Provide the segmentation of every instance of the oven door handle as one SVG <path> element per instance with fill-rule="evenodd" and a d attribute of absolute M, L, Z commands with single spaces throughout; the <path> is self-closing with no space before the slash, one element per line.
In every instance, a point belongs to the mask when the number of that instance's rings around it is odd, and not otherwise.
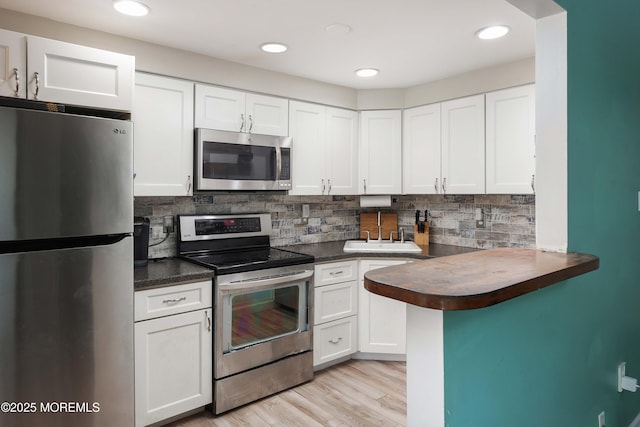
<path fill-rule="evenodd" d="M 277 285 L 284 284 L 309 278 L 314 274 L 313 270 L 306 270 L 284 275 L 270 276 L 248 280 L 242 280 L 218 283 L 218 291 L 223 294 L 235 293 L 240 291 L 253 290 L 258 291 L 272 288 Z"/>

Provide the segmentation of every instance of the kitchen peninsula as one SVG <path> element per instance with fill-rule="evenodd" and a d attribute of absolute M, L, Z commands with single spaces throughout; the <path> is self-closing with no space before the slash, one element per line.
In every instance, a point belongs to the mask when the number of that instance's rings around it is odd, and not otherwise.
<path fill-rule="evenodd" d="M 449 414 L 445 400 L 445 359 L 450 359 L 445 343 L 454 332 L 456 328 L 445 328 L 445 312 L 476 309 L 489 310 L 491 306 L 502 303 L 599 268 L 599 258 L 593 255 L 577 253 L 555 253 L 529 249 L 502 248 L 457 255 L 370 271 L 365 276 L 365 288 L 374 293 L 408 303 L 407 314 L 407 408 L 408 424 L 432 427 L 441 427 L 445 425 L 445 413 Z M 465 350 L 474 352 L 473 343 L 467 343 Z M 497 353 L 496 358 L 505 356 Z M 483 343 L 478 339 L 475 345 Z M 467 316 L 466 321 L 474 318 Z"/>

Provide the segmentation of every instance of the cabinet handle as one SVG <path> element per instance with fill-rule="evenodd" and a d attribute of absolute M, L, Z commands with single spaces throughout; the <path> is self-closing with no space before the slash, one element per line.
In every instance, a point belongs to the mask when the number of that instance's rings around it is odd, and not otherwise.
<path fill-rule="evenodd" d="M 326 186 L 325 185 L 324 179 L 321 179 L 322 188 L 321 193 L 323 195 L 324 195 Z"/>
<path fill-rule="evenodd" d="M 434 186 L 436 194 L 439 192 L 438 189 L 438 179 L 436 176 Z"/>
<path fill-rule="evenodd" d="M 341 275 L 345 272 L 342 270 L 334 272 L 329 272 L 329 274 L 333 276 L 337 275 Z"/>
<path fill-rule="evenodd" d="M 442 187 L 442 191 L 444 195 L 446 192 L 446 177 L 443 178 Z"/>
<path fill-rule="evenodd" d="M 36 86 L 34 96 L 34 100 L 37 100 L 39 92 L 39 74 L 38 72 L 34 72 L 34 77 Z"/>
<path fill-rule="evenodd" d="M 211 330 L 211 320 L 210 316 L 209 316 L 207 311 L 204 312 L 207 323 L 207 331 L 210 332 Z"/>
<path fill-rule="evenodd" d="M 329 180 L 328 178 L 328 189 L 327 194 L 329 195 L 331 191 L 332 187 L 330 178 Z"/>
<path fill-rule="evenodd" d="M 16 81 L 15 88 L 15 96 L 18 97 L 19 97 L 20 79 L 19 75 L 18 70 L 19 69 L 15 68 L 13 70 L 15 77 L 15 83 Z"/>
<path fill-rule="evenodd" d="M 175 298 L 171 299 L 163 300 L 163 304 L 176 304 L 180 302 L 185 301 L 187 298 L 184 296 L 176 300 Z"/>
<path fill-rule="evenodd" d="M 329 342 L 333 344 L 337 344 L 342 341 L 342 337 L 338 337 L 337 339 L 330 339 Z"/>
<path fill-rule="evenodd" d="M 366 194 L 367 190 L 367 188 L 366 179 L 363 179 L 364 187 L 364 194 Z"/>
<path fill-rule="evenodd" d="M 241 114 L 241 123 L 239 131 L 242 132 L 243 129 L 245 124 L 244 114 Z"/>
<path fill-rule="evenodd" d="M 251 113 L 248 117 L 249 117 L 249 128 L 248 133 L 252 133 L 253 121 Z"/>
<path fill-rule="evenodd" d="M 189 174 L 187 177 L 187 195 L 191 190 L 192 186 L 191 177 Z"/>
<path fill-rule="evenodd" d="M 532 177 L 531 182 L 531 186 L 534 193 L 535 193 L 535 174 L 533 174 Z"/>

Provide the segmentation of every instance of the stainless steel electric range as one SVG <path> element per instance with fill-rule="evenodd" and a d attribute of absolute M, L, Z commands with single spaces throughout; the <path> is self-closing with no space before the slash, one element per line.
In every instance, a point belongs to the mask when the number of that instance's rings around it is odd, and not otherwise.
<path fill-rule="evenodd" d="M 244 214 L 240 215 L 179 215 L 179 254 L 183 259 L 214 269 L 214 311 L 215 327 L 213 355 L 214 389 L 213 413 L 218 414 L 313 379 L 312 335 L 313 303 L 313 256 L 270 247 L 271 219 L 270 214 Z"/>

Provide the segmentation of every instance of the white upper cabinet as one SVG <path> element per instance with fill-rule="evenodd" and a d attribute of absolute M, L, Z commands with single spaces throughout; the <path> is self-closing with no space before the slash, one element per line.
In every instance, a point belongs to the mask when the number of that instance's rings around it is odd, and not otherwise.
<path fill-rule="evenodd" d="M 441 190 L 442 177 L 441 170 L 441 107 L 439 103 L 405 110 L 403 114 L 403 140 L 402 144 L 403 152 L 403 194 L 438 194 Z"/>
<path fill-rule="evenodd" d="M 0 34 L 0 50 L 4 50 L 4 55 L 0 62 L 4 62 L 0 76 L 1 92 L 2 96 L 16 96 L 16 87 L 18 97 L 42 101 L 123 111 L 131 111 L 133 102 L 133 87 L 135 60 L 132 56 L 44 38 L 25 35 L 2 30 Z"/>
<path fill-rule="evenodd" d="M 356 111 L 334 108 L 327 108 L 327 146 L 325 166 L 325 173 L 328 181 L 326 194 L 335 195 L 352 195 L 357 194 L 358 164 L 358 115 Z"/>
<path fill-rule="evenodd" d="M 292 189 L 289 194 L 298 195 L 340 195 L 357 193 L 357 113 L 353 111 L 322 106 L 322 105 L 291 101 L 289 107 L 290 121 L 290 135 L 293 139 L 292 158 Z"/>
<path fill-rule="evenodd" d="M 360 145 L 359 190 L 360 194 L 400 194 L 402 190 L 402 160 L 401 155 L 402 149 L 401 110 L 381 110 L 379 111 L 364 111 L 360 113 Z"/>
<path fill-rule="evenodd" d="M 142 73 L 136 73 L 135 89 L 136 93 L 132 117 L 134 124 L 134 196 L 184 196 L 192 194 L 193 153 L 194 140 L 193 127 L 193 83 L 176 79 Z"/>
<path fill-rule="evenodd" d="M 319 105 L 290 101 L 290 135 L 293 141 L 292 152 L 292 188 L 289 193 L 295 195 L 321 195 L 326 191 L 325 172 L 326 130 L 326 107 Z"/>
<path fill-rule="evenodd" d="M 17 97 L 22 98 L 26 98 L 26 38 L 24 34 L 9 31 L 0 29 L 0 96 Z"/>
<path fill-rule="evenodd" d="M 442 125 L 442 179 L 441 188 L 443 194 L 485 194 L 485 125 L 484 94 L 445 102 L 441 103 Z"/>
<path fill-rule="evenodd" d="M 195 93 L 195 128 L 204 128 L 269 135 L 288 136 L 288 99 L 272 97 L 206 85 L 196 84 Z"/>
<path fill-rule="evenodd" d="M 533 84 L 494 92 L 486 94 L 486 177 L 487 193 L 494 194 L 504 193 L 509 194 L 530 194 L 534 192 L 535 180 L 535 89 Z"/>

